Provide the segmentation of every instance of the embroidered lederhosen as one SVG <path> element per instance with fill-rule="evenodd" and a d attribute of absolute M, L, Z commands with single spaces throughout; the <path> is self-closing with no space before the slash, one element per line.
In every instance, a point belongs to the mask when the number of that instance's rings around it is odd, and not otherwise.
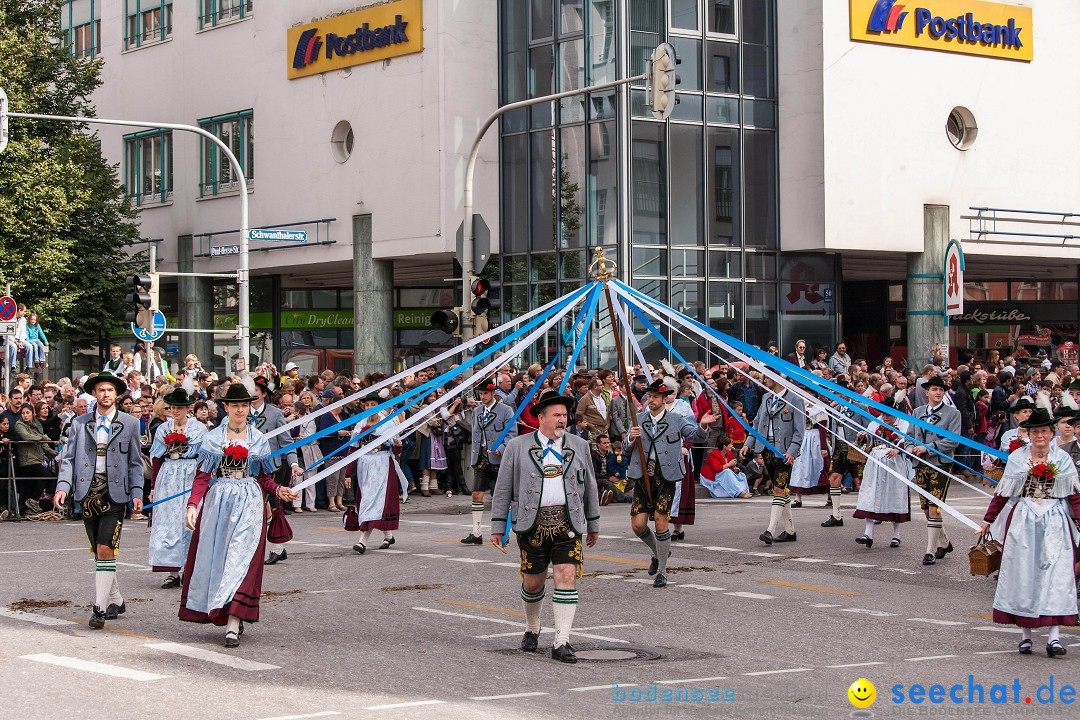
<path fill-rule="evenodd" d="M 940 500 L 946 500 L 951 478 L 939 468 L 926 462 L 920 462 L 916 470 L 913 480 L 918 487 Z M 928 410 L 924 419 L 928 424 L 937 425 L 941 420 L 937 412 Z M 928 509 L 932 503 L 920 494 L 920 506 L 924 511 Z M 918 429 L 918 438 L 926 444 L 929 431 Z M 932 458 L 941 458 L 932 451 L 928 451 L 923 457 L 924 460 Z"/>
<path fill-rule="evenodd" d="M 646 455 L 646 467 L 652 490 L 653 501 L 649 502 L 644 482 L 641 478 L 635 478 L 633 496 L 630 512 L 631 516 L 643 513 L 653 514 L 657 512 L 669 518 L 673 504 L 676 482 L 679 478 L 672 480 L 663 477 L 657 450 L 657 443 L 665 441 L 671 442 L 672 438 L 681 445 L 682 439 L 679 433 L 665 435 L 654 421 L 652 430 L 657 434 L 647 433 L 643 427 L 639 442 L 648 437 L 650 442 Z"/>
<path fill-rule="evenodd" d="M 792 465 L 788 464 L 782 455 L 778 457 L 766 449 L 762 454 L 766 471 L 772 482 L 774 489 L 787 490 L 790 483 Z M 767 406 L 766 411 L 768 422 L 766 437 L 770 445 L 775 443 L 774 423 L 779 422 L 785 410 L 791 411 L 784 399 L 775 395 L 767 401 L 771 407 Z"/>
<path fill-rule="evenodd" d="M 546 506 L 539 509 L 535 525 L 530 532 L 516 534 L 521 557 L 520 562 L 520 573 L 525 574 L 546 573 L 549 564 L 576 564 L 577 574 L 581 578 L 583 569 L 582 538 L 570 528 L 566 506 Z M 545 466 L 545 479 L 557 477 L 561 479 L 562 471 L 561 466 Z"/>
<path fill-rule="evenodd" d="M 103 473 L 95 473 L 89 491 L 80 503 L 83 516 L 84 526 L 90 545 L 90 552 L 95 553 L 98 545 L 110 547 L 114 553 L 118 552 L 123 522 L 126 511 L 126 504 L 113 502 L 109 495 L 107 476 Z"/>

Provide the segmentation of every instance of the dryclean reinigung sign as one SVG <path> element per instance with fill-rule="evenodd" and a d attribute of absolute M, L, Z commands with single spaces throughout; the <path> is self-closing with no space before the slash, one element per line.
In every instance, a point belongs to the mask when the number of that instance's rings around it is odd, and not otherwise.
<path fill-rule="evenodd" d="M 287 32 L 288 79 L 293 79 L 423 51 L 422 0 L 398 0 L 392 2 L 290 28 Z"/>
<path fill-rule="evenodd" d="M 1029 62 L 1033 59 L 1032 8 L 981 0 L 850 0 L 850 38 L 857 41 Z"/>

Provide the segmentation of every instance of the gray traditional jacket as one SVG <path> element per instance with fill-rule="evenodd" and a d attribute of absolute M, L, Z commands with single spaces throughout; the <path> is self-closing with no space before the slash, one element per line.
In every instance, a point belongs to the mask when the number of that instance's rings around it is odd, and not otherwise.
<path fill-rule="evenodd" d="M 666 410 L 658 422 L 654 422 L 648 409 L 638 414 L 638 421 L 641 427 L 641 435 L 639 439 L 643 444 L 646 460 L 656 460 L 663 482 L 677 482 L 683 479 L 685 472 L 685 463 L 682 453 L 683 441 L 688 440 L 697 443 L 705 441 L 709 432 L 692 419 Z M 624 440 L 624 452 L 629 454 L 630 462 L 627 473 L 628 478 L 643 478 L 641 465 L 640 454 L 637 448 L 637 440 L 631 441 L 628 433 Z"/>
<path fill-rule="evenodd" d="M 806 416 L 805 405 L 801 398 L 789 391 L 780 396 L 773 392 L 767 393 L 763 399 L 753 423 L 754 429 L 764 438 L 768 439 L 778 449 L 794 458 L 798 456 L 805 433 Z M 765 446 L 759 439 L 752 437 L 750 451 L 754 453 L 763 451 Z"/>
<path fill-rule="evenodd" d="M 109 497 L 113 502 L 126 503 L 137 496 L 141 497 L 144 480 L 144 472 L 141 454 L 140 420 L 117 410 L 111 424 L 109 437 L 106 447 L 106 473 Z M 83 500 L 89 491 L 95 473 L 97 456 L 97 440 L 95 436 L 96 413 L 88 413 L 74 419 L 69 429 L 69 435 L 62 451 L 56 489 L 71 495 L 76 502 Z"/>

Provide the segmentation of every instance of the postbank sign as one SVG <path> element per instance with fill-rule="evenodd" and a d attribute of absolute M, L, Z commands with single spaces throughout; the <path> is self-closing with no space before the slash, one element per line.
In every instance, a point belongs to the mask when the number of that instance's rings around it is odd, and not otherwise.
<path fill-rule="evenodd" d="M 287 29 L 287 45 L 288 79 L 292 79 L 319 74 L 352 66 L 423 51 L 422 0 L 397 0 L 391 2 Z"/>
<path fill-rule="evenodd" d="M 1032 7 L 979 0 L 850 0 L 850 38 L 857 41 L 1029 62 L 1033 59 Z"/>

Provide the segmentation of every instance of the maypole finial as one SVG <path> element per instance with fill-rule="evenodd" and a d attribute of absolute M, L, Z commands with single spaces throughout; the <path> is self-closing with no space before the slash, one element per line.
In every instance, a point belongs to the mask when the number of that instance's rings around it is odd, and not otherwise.
<path fill-rule="evenodd" d="M 589 268 L 589 271 L 595 279 L 605 283 L 614 277 L 617 265 L 614 260 L 606 258 L 603 247 L 597 247 L 595 250 L 595 258 Z"/>

